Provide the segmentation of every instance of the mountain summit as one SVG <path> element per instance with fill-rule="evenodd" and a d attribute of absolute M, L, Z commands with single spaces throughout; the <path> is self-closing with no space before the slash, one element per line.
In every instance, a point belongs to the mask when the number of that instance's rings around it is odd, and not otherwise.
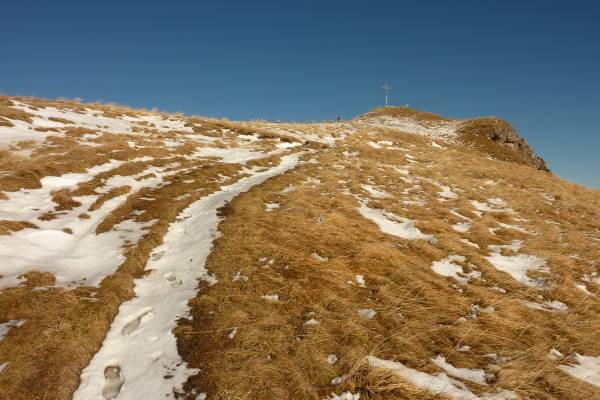
<path fill-rule="evenodd" d="M 471 147 L 495 159 L 510 161 L 526 165 L 545 171 L 550 171 L 543 159 L 535 154 L 533 150 L 508 122 L 496 117 L 487 117 L 459 120 L 442 117 L 428 112 L 420 111 L 405 107 L 381 107 L 356 117 L 354 121 L 406 132 L 421 134 L 434 138 L 440 138 Z"/>

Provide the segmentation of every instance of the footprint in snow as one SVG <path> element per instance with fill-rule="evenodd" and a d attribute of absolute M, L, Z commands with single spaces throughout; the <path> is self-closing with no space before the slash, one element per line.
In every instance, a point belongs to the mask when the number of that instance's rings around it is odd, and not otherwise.
<path fill-rule="evenodd" d="M 123 329 L 122 330 L 122 334 L 126 336 L 129 335 L 137 330 L 141 324 L 143 320 L 145 321 L 153 316 L 152 312 L 152 308 L 149 308 L 137 317 L 125 325 Z"/>
<path fill-rule="evenodd" d="M 107 366 L 104 371 L 105 383 L 102 392 L 103 398 L 107 400 L 114 399 L 119 393 L 124 382 L 124 378 L 120 366 L 116 365 L 117 366 Z"/>
<path fill-rule="evenodd" d="M 182 282 L 181 280 L 177 280 L 177 276 L 173 272 L 169 272 L 164 275 L 164 277 L 170 284 L 172 288 L 178 285 L 182 284 Z"/>

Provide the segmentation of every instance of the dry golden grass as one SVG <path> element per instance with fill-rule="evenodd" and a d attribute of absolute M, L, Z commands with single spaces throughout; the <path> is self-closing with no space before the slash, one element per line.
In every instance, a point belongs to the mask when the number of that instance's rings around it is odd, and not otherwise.
<path fill-rule="evenodd" d="M 360 116 L 361 117 L 369 117 L 374 116 L 389 115 L 399 117 L 404 117 L 413 119 L 419 121 L 450 121 L 450 119 L 428 112 L 416 110 L 408 107 L 394 107 L 391 106 L 387 107 L 379 107 L 372 110 Z"/>
<path fill-rule="evenodd" d="M 205 268 L 218 279 L 215 285 L 200 284 L 199 296 L 190 300 L 192 320 L 182 319 L 175 330 L 180 354 L 189 365 L 202 371 L 188 380 L 181 398 L 196 399 L 196 392 L 207 392 L 210 399 L 321 399 L 346 389 L 361 394 L 361 399 L 446 399 L 438 394 L 422 391 L 395 373 L 370 367 L 365 360 L 370 354 L 431 374 L 440 372 L 429 360 L 439 354 L 458 367 L 483 368 L 496 375 L 486 387 L 466 382 L 477 396 L 500 388 L 511 389 L 523 399 L 586 400 L 600 397 L 600 390 L 557 369 L 572 354 L 600 355 L 599 285 L 585 283 L 592 296 L 586 296 L 574 286 L 600 267 L 600 193 L 517 163 L 491 160 L 460 145 L 445 144 L 443 151 L 432 147 L 424 137 L 355 125 L 355 132 L 332 147 L 310 141 L 302 165 L 241 195 L 219 211 L 224 219 Z M 126 260 L 96 288 L 83 285 L 70 290 L 55 287 L 52 274 L 32 270 L 24 275 L 24 285 L 0 291 L 0 321 L 27 319 L 26 325 L 12 329 L 0 345 L 0 362 L 11 362 L 0 375 L 0 399 L 69 399 L 79 383 L 79 374 L 100 347 L 120 304 L 133 296 L 133 278 L 142 277 L 150 252 L 162 242 L 167 227 L 187 205 L 236 178 L 217 183 L 221 175 L 236 177 L 242 166 L 186 158 L 198 145 L 188 142 L 169 150 L 162 141 L 180 139 L 182 132 L 160 132 L 148 123 L 138 123 L 139 136 L 106 134 L 94 140 L 98 147 L 83 146 L 77 139 L 90 131 L 72 127 L 64 137 L 48 137 L 44 146 L 23 143 L 17 148 L 33 150 L 28 158 L 11 151 L 0 152 L 0 192 L 39 187 L 41 177 L 83 171 L 113 159 L 125 162 L 73 188 L 52 193 L 56 207 L 42 219 L 78 208 L 78 196 L 99 195 L 87 212 L 92 213 L 117 196 L 127 196 L 124 202 L 100 222 L 95 231 L 100 235 L 124 220 L 155 221 L 140 242 L 123 249 Z M 302 142 L 286 132 L 308 132 L 322 138 L 330 132 L 340 137 L 347 124 L 277 124 L 258 121 L 242 122 L 185 117 L 186 125 L 198 134 L 214 137 L 213 147 L 232 147 L 238 135 L 257 135 L 262 138 L 256 149 L 272 149 L 277 140 Z M 549 272 L 530 272 L 528 276 L 546 279 L 544 291 L 523 285 L 485 260 L 490 245 L 504 244 L 523 239 L 521 252 L 545 258 Z M 392 198 L 370 199 L 368 205 L 414 220 L 421 231 L 435 236 L 438 242 L 410 241 L 382 233 L 377 225 L 358 214 L 359 198 L 370 198 L 362 185 L 368 183 L 391 194 Z M 104 192 L 96 192 L 109 177 L 142 175 L 152 166 L 174 171 L 163 186 L 134 191 L 127 185 Z M 453 254 L 465 256 L 464 271 L 481 271 L 482 277 L 464 285 L 433 272 L 431 263 Z M 115 117 L 153 113 L 111 105 L 96 105 L 22 98 L 33 107 L 57 107 L 84 112 L 87 107 Z M 493 196 L 504 198 L 511 210 L 477 215 L 470 200 L 486 202 Z M 568 312 L 546 312 L 525 307 L 521 301 L 560 300 L 570 307 Z M 0 221 L 0 235 L 31 227 L 29 222 Z M 473 221 L 467 233 L 456 232 L 451 226 L 463 220 L 448 211 L 452 208 Z M 246 163 L 248 168 L 275 166 L 281 158 L 274 156 Z M 373 149 L 367 142 L 387 139 L 403 150 Z M 443 201 L 439 197 L 440 185 L 450 186 L 460 197 Z M 555 347 L 568 357 L 563 360 L 550 360 L 547 353 Z M 363 319 L 357 311 L 369 307 L 378 313 L 371 319 Z M 489 353 L 510 358 L 503 364 L 490 363 Z M 471 318 L 472 306 L 495 308 Z M 266 213 L 265 203 L 278 203 L 281 207 Z M 260 296 L 277 294 L 280 301 L 270 302 Z M 326 362 L 328 354 L 338 355 L 336 364 Z M 363 275 L 367 286 L 357 285 L 357 274 Z M 516 224 L 531 233 L 524 233 L 507 227 Z M 337 376 L 346 376 L 340 385 L 330 383 Z M 478 244 L 479 249 L 463 243 L 462 238 Z M 426 113 L 411 117 L 436 119 Z M 294 190 L 283 195 L 282 190 L 292 185 Z M 456 350 L 469 344 L 469 353 Z M 304 324 L 311 319 L 319 321 L 314 325 Z M 409 169 L 407 176 L 395 169 Z M 233 279 L 236 272 L 247 279 Z M 152 160 L 130 161 L 145 156 Z M 235 338 L 228 336 L 237 327 Z"/>
<path fill-rule="evenodd" d="M 14 221 L 0 220 L 0 235 L 8 235 L 12 233 L 26 228 L 30 228 L 34 229 L 38 227 L 35 225 L 27 221 Z"/>
<path fill-rule="evenodd" d="M 32 122 L 32 115 L 26 112 L 12 106 L 13 105 L 9 98 L 5 96 L 0 96 L 0 114 L 3 118 L 5 126 L 10 126 L 13 124 L 9 121 L 5 121 L 8 119 L 17 120 L 21 120 L 30 123 Z M 11 125 L 5 125 L 7 122 Z"/>
<path fill-rule="evenodd" d="M 222 237 L 217 240 L 206 268 L 219 279 L 216 285 L 202 288 L 200 295 L 191 302 L 193 320 L 181 322 L 177 335 L 184 360 L 203 371 L 188 382 L 187 388 L 206 391 L 218 399 L 257 398 L 322 398 L 338 388 L 328 382 L 335 376 L 350 374 L 343 388 L 358 390 L 369 398 L 435 399 L 434 394 L 424 394 L 397 376 L 364 367 L 364 357 L 370 353 L 401 361 L 412 368 L 435 374 L 428 359 L 442 353 L 452 364 L 468 368 L 489 368 L 485 354 L 494 353 L 513 358 L 508 365 L 497 366 L 494 387 L 510 389 L 527 399 L 589 399 L 595 388 L 575 380 L 557 369 L 558 362 L 547 359 L 548 350 L 555 347 L 566 353 L 600 354 L 594 333 L 600 328 L 597 300 L 583 296 L 572 284 L 589 268 L 555 263 L 560 238 L 541 229 L 551 208 L 532 187 L 558 194 L 576 191 L 577 206 L 574 214 L 589 213 L 598 218 L 598 193 L 562 181 L 550 175 L 511 163 L 486 160 L 475 154 L 452 149 L 442 153 L 427 146 L 423 138 L 391 134 L 384 139 L 418 145 L 411 151 L 420 163 L 411 167 L 412 175 L 431 178 L 466 191 L 454 202 L 437 201 L 437 187 L 422 181 L 427 207 L 401 207 L 397 201 L 406 185 L 382 165 L 401 165 L 409 163 L 397 150 L 375 150 L 365 145 L 366 137 L 357 136 L 350 147 L 361 152 L 360 162 L 343 160 L 341 149 L 320 153 L 321 165 L 302 167 L 237 198 L 223 212 L 227 218 L 221 225 Z M 560 299 L 570 306 L 569 313 L 551 313 L 528 309 L 519 300 L 534 299 L 535 290 L 525 287 L 486 262 L 487 245 L 526 239 L 525 252 L 546 257 L 553 273 L 548 279 L 554 288 L 545 294 L 546 299 Z M 356 213 L 356 199 L 340 194 L 338 179 L 350 179 L 350 191 L 365 196 L 360 187 L 369 177 L 395 197 L 370 203 L 418 221 L 419 228 L 438 237 L 436 246 L 422 241 L 409 242 L 380 233 L 378 228 Z M 478 251 L 458 242 L 461 235 L 449 228 L 456 218 L 447 212 L 450 206 L 475 219 L 468 198 L 484 201 L 493 196 L 503 196 L 522 218 L 531 219 L 526 228 L 542 230 L 535 237 L 505 229 L 492 234 L 486 230 L 498 222 L 519 224 L 509 212 L 483 216 L 466 236 L 481 246 Z M 464 254 L 484 275 L 485 280 L 477 280 L 455 293 L 456 281 L 433 274 L 431 263 L 450 254 Z M 456 322 L 459 317 L 468 315 L 472 304 L 496 308 L 494 313 L 483 314 L 462 324 Z M 592 259 L 600 256 L 599 250 L 574 240 L 572 250 Z M 368 306 L 379 312 L 373 320 L 362 321 L 355 310 Z M 505 179 L 512 184 L 489 187 L 483 196 L 480 186 L 487 179 Z M 264 202 L 278 202 L 282 206 L 271 213 L 264 213 Z M 565 225 L 580 224 L 576 216 L 555 217 Z M 353 281 L 356 274 L 364 275 L 368 288 L 358 288 Z M 316 187 L 302 183 L 308 176 L 318 177 L 323 183 Z M 278 293 L 281 301 L 270 304 L 259 296 Z M 325 362 L 325 357 L 333 352 L 341 359 L 333 367 Z M 291 183 L 297 189 L 285 196 L 276 193 Z M 322 264 L 310 257 L 313 251 L 330 259 Z M 456 346 L 470 344 L 471 353 L 456 352 Z M 239 271 L 249 282 L 232 281 L 233 274 Z M 320 322 L 315 326 L 303 325 L 312 316 Z M 489 290 L 496 285 L 509 291 L 503 294 Z M 262 257 L 275 260 L 272 266 L 259 261 Z M 227 337 L 236 326 L 238 330 L 234 340 Z M 345 166 L 344 171 L 330 168 L 336 164 Z"/>
<path fill-rule="evenodd" d="M 183 176 L 175 175 L 166 186 L 155 190 L 148 190 L 129 197 L 126 203 L 109 216 L 109 221 L 101 224 L 102 230 L 107 230 L 115 223 L 133 216 L 131 211 L 142 208 L 146 211 L 139 219 L 143 221 L 157 220 L 139 244 L 126 250 L 126 259 L 116 272 L 105 279 L 97 289 L 83 286 L 73 290 L 52 288 L 42 291 L 33 291 L 36 286 L 44 286 L 51 283 L 27 282 L 26 286 L 4 290 L 0 296 L 0 321 L 22 318 L 27 320 L 27 324 L 10 333 L 8 337 L 0 343 L 0 359 L 11 361 L 10 367 L 0 375 L 0 393 L 10 394 L 10 399 L 69 399 L 79 383 L 79 374 L 99 348 L 120 304 L 132 296 L 133 278 L 141 276 L 151 250 L 161 243 L 169 224 L 187 205 L 207 192 L 217 188 L 216 183 L 210 183 L 221 173 L 228 172 L 216 165 L 207 165 Z M 173 198 L 191 191 L 194 195 L 174 203 Z M 149 204 L 141 204 L 143 195 L 156 198 Z M 193 180 L 193 183 L 183 183 L 182 179 Z"/>

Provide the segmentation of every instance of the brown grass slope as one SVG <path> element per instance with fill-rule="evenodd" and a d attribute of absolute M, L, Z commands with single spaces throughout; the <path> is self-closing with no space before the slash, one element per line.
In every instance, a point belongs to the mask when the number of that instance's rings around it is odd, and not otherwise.
<path fill-rule="evenodd" d="M 181 321 L 177 334 L 184 359 L 202 371 L 188 382 L 189 400 L 200 390 L 215 399 L 320 399 L 346 388 L 372 399 L 414 399 L 441 398 L 422 392 L 395 374 L 370 368 L 364 363 L 367 354 L 400 361 L 413 368 L 435 374 L 429 358 L 442 354 L 456 366 L 485 369 L 495 374 L 488 388 L 470 384 L 475 394 L 505 387 L 525 399 L 588 399 L 600 396 L 600 390 L 564 374 L 557 367 L 563 360 L 548 360 L 548 351 L 555 347 L 566 355 L 575 353 L 600 354 L 594 332 L 599 328 L 600 301 L 584 295 L 573 286 L 583 274 L 595 269 L 600 250 L 583 232 L 598 236 L 598 223 L 580 219 L 582 215 L 599 217 L 600 194 L 518 164 L 488 160 L 456 147 L 438 152 L 419 137 L 391 133 L 379 138 L 395 141 L 398 145 L 411 146 L 419 161 L 411 167 L 411 175 L 436 179 L 460 189 L 463 198 L 443 203 L 436 198 L 437 186 L 424 186 L 419 196 L 428 201 L 427 207 L 402 206 L 399 202 L 408 186 L 391 167 L 408 163 L 397 150 L 374 150 L 363 143 L 373 137 L 365 132 L 342 146 L 319 153 L 319 164 L 308 164 L 284 176 L 276 178 L 235 200 L 223 213 L 227 216 L 206 267 L 219 279 L 191 302 L 193 320 Z M 534 300 L 539 292 L 517 282 L 508 275 L 495 269 L 483 258 L 490 244 L 507 243 L 516 239 L 526 240 L 526 251 L 547 258 L 552 272 L 544 299 L 562 298 L 571 307 L 569 313 L 553 313 L 529 309 L 520 300 Z M 439 242 L 409 241 L 381 233 L 377 226 L 356 213 L 357 201 L 343 189 L 365 196 L 359 184 L 370 178 L 394 196 L 369 204 L 419 221 L 418 227 L 437 236 Z M 535 236 L 504 229 L 492 234 L 487 230 L 501 223 L 515 223 L 511 212 L 486 215 L 476 222 L 466 237 L 480 246 L 477 250 L 461 242 L 461 235 L 449 226 L 457 219 L 447 211 L 451 208 L 476 219 L 466 198 L 484 200 L 492 196 L 505 197 Z M 432 272 L 431 262 L 452 254 L 466 255 L 465 268 L 482 271 L 482 278 L 464 286 Z M 473 304 L 496 309 L 474 318 L 468 316 Z M 554 207 L 543 202 L 542 191 L 547 191 L 562 199 Z M 369 307 L 378 312 L 371 321 L 359 317 L 356 310 Z M 494 365 L 486 355 L 494 353 L 511 360 L 502 365 Z M 282 207 L 270 213 L 263 211 L 265 202 L 279 202 Z M 260 297 L 267 294 L 279 294 L 280 301 L 271 304 Z M 341 151 L 360 151 L 358 159 L 347 159 Z M 364 275 L 367 287 L 357 286 L 355 275 Z M 335 376 L 347 376 L 339 387 L 330 383 Z M 325 359 L 335 353 L 340 360 L 331 366 Z M 280 191 L 291 184 L 296 190 L 283 196 Z M 467 354 L 455 350 L 464 344 L 472 348 Z M 560 230 L 545 221 L 551 218 L 560 222 Z M 483 183 L 491 179 L 506 183 L 491 185 Z M 307 177 L 318 178 L 322 184 L 307 182 Z M 327 262 L 314 259 L 313 253 L 327 258 Z M 311 317 L 319 322 L 315 325 L 305 325 Z M 233 280 L 237 272 L 248 280 Z M 494 287 L 503 287 L 507 293 L 496 292 Z M 237 328 L 234 340 L 227 336 Z M 580 262 L 569 256 L 579 254 Z"/>
<path fill-rule="evenodd" d="M 203 392 L 211 399 L 322 399 L 345 390 L 361 394 L 361 399 L 445 399 L 442 395 L 421 390 L 398 374 L 370 367 L 365 358 L 371 354 L 434 375 L 441 371 L 429 361 L 438 354 L 459 368 L 482 368 L 490 375 L 486 386 L 463 381 L 477 396 L 507 388 L 523 399 L 560 400 L 600 399 L 600 389 L 562 372 L 557 366 L 571 363 L 573 353 L 600 357 L 600 286 L 586 278 L 600 273 L 600 194 L 530 167 L 526 158 L 516 159 L 518 152 L 477 135 L 484 127 L 472 127 L 485 153 L 492 142 L 495 161 L 461 144 L 443 143 L 443 149 L 432 147 L 426 137 L 357 124 L 284 124 L 222 121 L 195 117 L 163 115 L 167 118 L 183 118 L 197 134 L 218 138 L 220 147 L 234 145 L 228 135 L 258 135 L 266 149 L 274 140 L 306 142 L 303 163 L 294 170 L 266 182 L 239 196 L 221 210 L 220 234 L 205 266 L 218 283 L 208 286 L 199 281 L 199 295 L 189 301 L 192 319 L 181 319 L 175 332 L 183 360 L 202 371 L 189 379 L 180 398 L 195 399 Z M 95 211 L 111 198 L 126 194 L 128 200 L 101 221 L 96 233 L 109 231 L 122 220 L 156 221 L 138 243 L 123 249 L 126 260 L 96 288 L 85 285 L 70 289 L 52 287 L 55 277 L 31 268 L 21 286 L 0 291 L 0 323 L 23 318 L 27 323 L 11 330 L 0 344 L 0 363 L 10 362 L 0 376 L 0 399 L 70 399 L 79 384 L 79 376 L 102 343 L 120 304 L 133 296 L 133 279 L 143 276 L 146 261 L 180 211 L 189 204 L 229 182 L 216 183 L 221 175 L 234 176 L 243 166 L 185 159 L 196 149 L 190 142 L 169 150 L 162 140 L 180 138 L 178 132 L 160 133 L 150 126 L 138 127 L 145 136 L 104 134 L 92 148 L 78 141 L 86 133 L 75 128 L 63 137 L 49 136 L 41 143 L 21 143 L 0 153 L 0 192 L 39 187 L 42 177 L 80 171 L 115 158 L 125 164 L 98 175 L 74 189 L 53 193 L 54 209 L 45 218 L 77 208 L 75 197 L 93 194 L 113 175 L 132 176 L 150 167 L 181 163 L 161 187 L 132 192 L 127 185 L 102 194 L 87 212 Z M 523 285 L 488 262 L 489 245 L 507 245 L 514 240 L 524 241 L 520 252 L 545 259 L 548 271 L 531 271 L 528 276 L 545 280 L 543 289 Z M 422 232 L 436 236 L 437 241 L 409 240 L 386 234 L 357 211 L 363 200 L 371 207 L 412 219 Z M 482 274 L 466 284 L 434 273 L 431 264 L 450 255 L 464 255 L 463 270 Z M 51 106 L 79 110 L 92 107 L 114 116 L 133 116 L 152 112 L 121 107 L 19 98 L 37 107 Z M 496 196 L 505 200 L 508 206 L 478 216 L 471 201 L 487 202 Z M 557 299 L 569 307 L 562 313 L 527 308 L 523 301 L 543 303 Z M 0 236 L 37 226 L 24 221 L 0 221 Z M 248 163 L 247 167 L 275 165 L 280 161 L 276 156 Z M 457 212 L 473 223 L 468 232 L 458 232 L 451 226 L 464 221 Z M 329 134 L 338 138 L 334 146 L 326 146 L 313 138 Z M 398 115 L 432 120 L 436 117 L 402 109 Z M 375 199 L 365 190 L 366 183 L 390 195 Z M 441 185 L 450 187 L 458 197 L 440 198 Z M 377 312 L 371 320 L 358 315 L 360 308 Z M 375 149 L 368 142 L 391 141 L 391 146 Z M 7 110 L 8 121 L 29 116 Z M 565 357 L 550 360 L 549 350 L 558 349 Z M 277 294 L 280 301 L 270 302 L 260 296 Z M 265 203 L 279 203 L 279 208 L 266 212 Z M 332 364 L 326 358 L 334 353 L 339 361 Z M 300 141 L 302 131 L 314 139 Z M 364 276 L 365 286 L 358 284 L 357 275 Z M 590 295 L 575 286 L 584 284 Z M 0 105 L 10 108 L 10 97 Z M 500 363 L 489 354 L 504 357 Z M 331 381 L 343 377 L 338 385 Z"/>

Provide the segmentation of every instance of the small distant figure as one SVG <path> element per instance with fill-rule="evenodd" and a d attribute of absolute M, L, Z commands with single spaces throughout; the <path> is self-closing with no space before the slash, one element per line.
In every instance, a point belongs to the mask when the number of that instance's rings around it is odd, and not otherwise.
<path fill-rule="evenodd" d="M 336 122 L 337 120 L 338 122 L 341 121 L 342 117 L 341 119 L 341 116 L 337 116 L 336 118 Z"/>

